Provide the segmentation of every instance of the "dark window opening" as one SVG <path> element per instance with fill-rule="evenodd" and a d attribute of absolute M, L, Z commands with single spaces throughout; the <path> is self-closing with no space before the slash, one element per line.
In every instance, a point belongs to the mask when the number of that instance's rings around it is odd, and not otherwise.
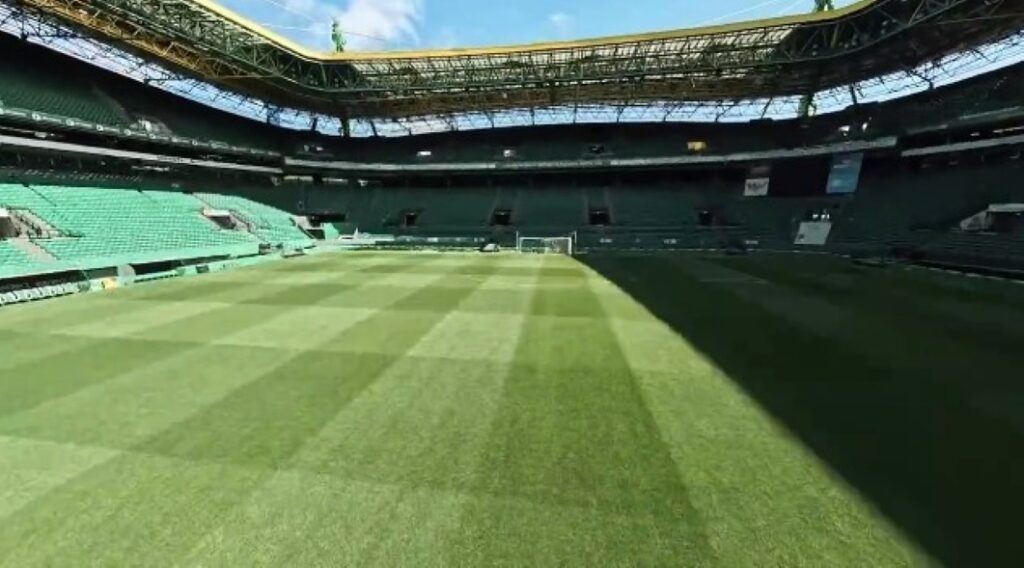
<path fill-rule="evenodd" d="M 595 208 L 590 210 L 589 215 L 589 219 L 590 225 L 597 226 L 607 226 L 611 224 L 610 211 L 606 208 Z"/>
<path fill-rule="evenodd" d="M 708 227 L 714 225 L 715 216 L 713 211 L 709 210 L 700 210 L 698 213 L 698 225 Z"/>
<path fill-rule="evenodd" d="M 419 212 L 412 211 L 403 213 L 403 227 L 408 228 L 416 226 L 418 221 Z"/>
<path fill-rule="evenodd" d="M 347 222 L 347 213 L 321 213 L 319 214 L 309 215 L 309 220 L 311 225 L 317 227 L 325 223 L 342 223 Z"/>
<path fill-rule="evenodd" d="M 511 219 L 512 211 L 508 209 L 496 209 L 492 214 L 491 224 L 494 226 L 509 226 L 511 223 Z"/>

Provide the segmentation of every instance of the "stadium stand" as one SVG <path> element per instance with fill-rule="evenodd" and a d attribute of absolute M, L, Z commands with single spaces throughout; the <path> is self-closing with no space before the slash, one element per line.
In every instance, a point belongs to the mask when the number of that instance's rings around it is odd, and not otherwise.
<path fill-rule="evenodd" d="M 495 204 L 496 194 L 494 190 L 486 187 L 470 187 L 468 188 L 451 188 L 427 191 L 421 198 L 424 208 L 418 223 L 425 227 L 436 227 L 442 230 L 465 228 L 470 231 L 478 231 L 489 225 Z"/>
<path fill-rule="evenodd" d="M 50 254 L 56 260 L 94 266 L 163 261 L 212 256 L 256 254 L 261 244 L 294 248 L 311 246 L 312 240 L 296 226 L 287 213 L 240 197 L 204 194 L 202 198 L 178 192 L 82 187 L 0 184 L 0 206 L 30 213 L 59 231 L 58 235 L 47 238 L 32 238 L 30 242 Z M 253 225 L 235 229 L 224 229 L 203 215 L 203 209 L 212 202 L 246 216 Z M 27 269 L 44 263 L 35 262 L 6 240 L 3 244 L 4 265 Z"/>
<path fill-rule="evenodd" d="M 6 240 L 0 240 L 0 267 L 6 268 L 13 267 L 19 270 L 32 267 L 35 263 L 26 253 L 15 246 L 15 244 Z"/>
<path fill-rule="evenodd" d="M 972 78 L 955 84 L 900 99 L 887 104 L 878 106 L 873 114 L 877 124 L 875 128 L 879 131 L 902 133 L 933 129 L 945 129 L 962 121 L 969 122 L 982 118 L 990 119 L 1002 114 L 1019 113 L 1023 110 L 1019 95 L 1024 85 L 1024 64 L 1019 63 L 1002 70 Z"/>
<path fill-rule="evenodd" d="M 866 104 L 811 118 L 730 123 L 645 123 L 540 125 L 365 139 L 298 133 L 215 110 L 1 33 L 0 47 L 20 55 L 0 61 L 0 100 L 5 108 L 21 108 L 133 130 L 159 132 L 207 143 L 216 142 L 276 150 L 290 157 L 296 155 L 297 141 L 309 139 L 325 147 L 322 158 L 343 160 L 342 164 L 455 166 L 454 170 L 369 175 L 321 171 L 316 160 L 302 169 L 273 176 L 199 172 L 173 168 L 149 186 L 132 181 L 137 165 L 124 166 L 128 187 L 154 187 L 154 191 L 123 190 L 102 161 L 90 181 L 82 181 L 78 163 L 50 164 L 39 176 L 31 175 L 18 155 L 9 177 L 29 184 L 0 186 L 0 205 L 26 211 L 55 233 L 46 239 L 34 234 L 27 242 L 60 261 L 173 257 L 228 246 L 309 246 L 312 241 L 291 216 L 320 215 L 332 220 L 314 227 L 330 240 L 354 231 L 422 237 L 577 233 L 592 247 L 704 247 L 743 242 L 774 249 L 792 248 L 798 227 L 812 211 L 829 210 L 833 233 L 823 251 L 878 255 L 899 247 L 939 256 L 1015 257 L 1013 235 L 960 234 L 955 223 L 992 203 L 1022 201 L 1006 180 L 1021 174 L 1014 164 L 979 163 L 923 168 L 897 154 L 906 147 L 1012 135 L 1016 130 L 1024 63 L 890 102 Z M 819 188 L 753 199 L 741 197 L 748 162 L 743 153 L 813 148 L 886 136 L 901 136 L 901 145 L 867 156 L 859 191 L 851 196 L 825 197 Z M 619 158 L 695 157 L 723 160 L 614 173 L 598 170 Z M 145 150 L 206 160 L 207 151 L 188 151 L 178 147 L 141 141 Z M 223 227 L 202 215 L 202 208 L 229 211 L 242 230 Z M 5 242 L 5 266 L 41 260 Z M 110 139 L 91 133 L 70 141 L 105 147 Z M 192 195 L 162 190 L 173 185 L 200 191 Z M 470 173 L 458 170 L 459 165 L 486 166 Z M 336 174 L 344 183 L 324 184 L 323 179 Z M 992 131 L 975 132 L 979 120 Z M 288 173 L 303 181 L 286 183 Z M 281 167 L 279 155 L 268 164 Z"/>
<path fill-rule="evenodd" d="M 585 204 L 580 190 L 572 187 L 542 187 L 521 188 L 517 197 L 518 206 L 514 211 L 513 218 L 517 225 L 529 230 L 545 232 L 552 231 L 556 233 L 577 228 L 585 224 Z"/>
<path fill-rule="evenodd" d="M 279 150 L 282 140 L 288 140 L 274 127 L 195 104 L 182 104 L 181 99 L 171 94 L 149 88 L 114 75 L 103 76 L 104 91 L 110 93 L 132 118 L 134 125 L 149 124 L 148 128 L 163 129 L 174 135 L 194 139 L 269 150 Z"/>
<path fill-rule="evenodd" d="M 986 262 L 1024 258 L 1018 235 L 965 234 L 957 227 L 960 221 L 994 203 L 1019 203 L 1024 201 L 1024 194 L 1019 185 L 1008 181 L 1019 179 L 1024 172 L 1024 165 L 1016 159 L 997 161 L 982 161 L 971 163 L 934 163 L 923 167 L 893 171 L 886 170 L 867 173 L 858 192 L 845 206 L 838 218 L 831 246 L 839 252 L 881 252 L 895 248 L 919 249 L 934 256 L 964 259 L 974 258 Z"/>
<path fill-rule="evenodd" d="M 251 200 L 236 196 L 210 193 L 197 193 L 196 197 L 205 203 L 213 207 L 229 210 L 243 219 L 255 235 L 267 242 L 277 245 L 298 246 L 309 246 L 312 242 L 309 236 L 302 231 L 295 223 L 289 214 L 278 209 Z"/>
<path fill-rule="evenodd" d="M 192 139 L 275 151 L 292 140 L 274 127 L 210 108 L 145 85 L 124 77 L 60 55 L 42 47 L 20 41 L 5 34 L 0 34 L 0 53 L 18 53 L 18 57 L 0 58 L 0 108 L 12 108 L 76 119 L 99 125 L 165 134 Z"/>
<path fill-rule="evenodd" d="M 351 222 L 369 225 L 368 209 L 372 201 L 374 191 L 366 189 L 354 189 L 350 187 L 326 189 L 311 188 L 303 192 L 304 208 L 311 213 L 326 213 L 345 216 Z M 249 197 L 254 197 L 254 194 L 245 194 Z"/>
<path fill-rule="evenodd" d="M 99 92 L 94 76 L 77 72 L 65 64 L 59 66 L 69 73 L 53 74 L 54 64 L 45 57 L 38 59 L 27 53 L 24 57 L 0 57 L 0 106 L 20 108 L 114 126 L 127 126 L 128 122 L 122 110 L 110 99 Z M 0 36 L 0 42 L 5 44 L 11 41 L 4 36 Z"/>

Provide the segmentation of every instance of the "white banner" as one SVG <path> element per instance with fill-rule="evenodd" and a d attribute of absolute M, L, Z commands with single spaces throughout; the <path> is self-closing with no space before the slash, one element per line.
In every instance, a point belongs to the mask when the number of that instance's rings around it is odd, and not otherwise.
<path fill-rule="evenodd" d="M 826 244 L 829 235 L 832 227 L 831 222 L 803 222 L 800 226 L 799 231 L 795 240 L 795 245 L 802 245 L 821 246 Z"/>
<path fill-rule="evenodd" d="M 745 185 L 744 196 L 767 196 L 769 191 L 770 182 L 770 178 L 766 177 L 762 177 L 758 178 L 753 178 L 747 179 Z"/>

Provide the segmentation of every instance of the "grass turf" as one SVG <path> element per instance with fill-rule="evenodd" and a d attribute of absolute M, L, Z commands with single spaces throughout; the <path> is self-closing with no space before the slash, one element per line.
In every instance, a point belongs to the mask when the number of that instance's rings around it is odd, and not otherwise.
<path fill-rule="evenodd" d="M 523 564 L 560 565 L 903 565 L 933 562 L 991 566 L 1012 557 L 1015 508 L 1022 502 L 1020 356 L 1012 349 L 1024 340 L 1024 287 L 915 271 L 862 269 L 831 259 L 780 257 L 592 257 L 584 263 L 561 257 L 356 253 L 314 257 L 230 272 L 0 310 L 0 562 L 4 565 Z"/>

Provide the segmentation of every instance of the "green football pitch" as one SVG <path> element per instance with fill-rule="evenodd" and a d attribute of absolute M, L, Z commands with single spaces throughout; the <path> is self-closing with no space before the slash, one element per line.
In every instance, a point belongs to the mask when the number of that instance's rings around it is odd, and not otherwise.
<path fill-rule="evenodd" d="M 192 278 L 0 309 L 0 564 L 5 566 L 172 565 L 479 565 L 890 566 L 930 564 L 993 566 L 1019 561 L 1024 447 L 1024 286 L 918 270 L 869 268 L 819 257 L 609 256 L 587 257 L 362 252 L 318 255 Z"/>

